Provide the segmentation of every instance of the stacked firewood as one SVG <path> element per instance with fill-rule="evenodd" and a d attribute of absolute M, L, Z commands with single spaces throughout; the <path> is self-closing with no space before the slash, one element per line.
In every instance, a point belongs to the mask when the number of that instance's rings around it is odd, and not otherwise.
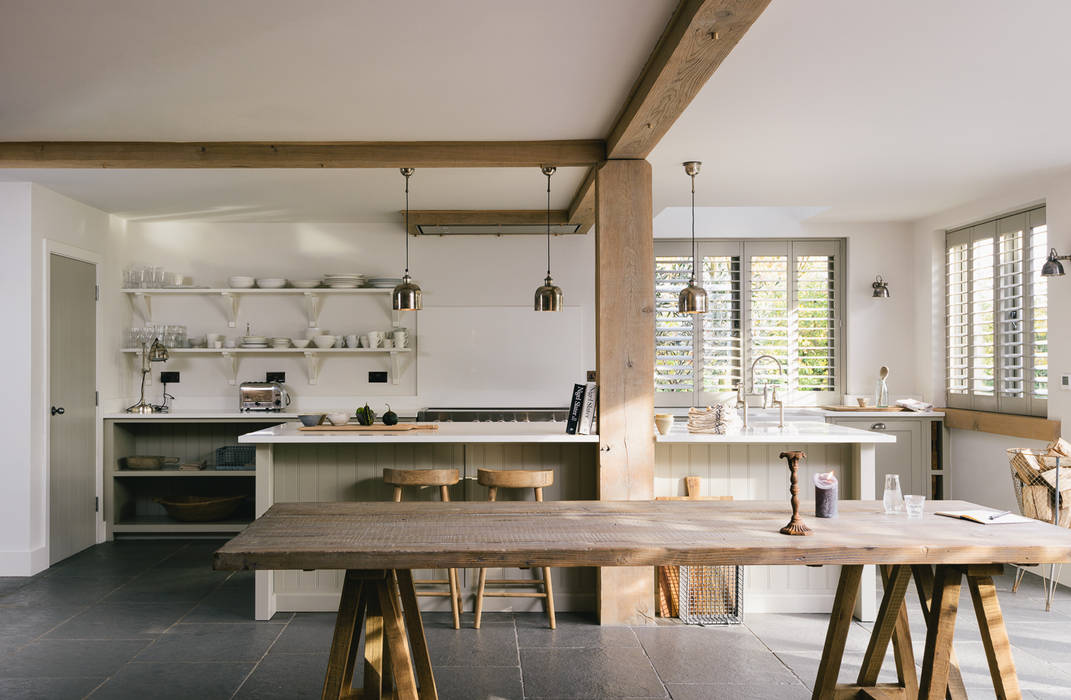
<path fill-rule="evenodd" d="M 1057 471 L 1060 479 L 1060 501 L 1059 524 L 1064 527 L 1071 527 L 1071 443 L 1060 437 L 1049 443 L 1044 452 L 1016 449 L 1008 450 L 1012 474 L 1017 483 L 1016 493 L 1022 515 L 1046 522 L 1053 522 L 1053 510 L 1055 506 Z"/>

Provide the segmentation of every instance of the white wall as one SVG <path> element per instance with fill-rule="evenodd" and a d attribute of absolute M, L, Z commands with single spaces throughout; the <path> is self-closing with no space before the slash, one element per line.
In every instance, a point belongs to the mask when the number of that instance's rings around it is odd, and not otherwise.
<path fill-rule="evenodd" d="M 398 411 L 411 411 L 428 405 L 565 405 L 573 381 L 583 381 L 583 369 L 594 369 L 594 235 L 556 237 L 552 240 L 553 274 L 566 297 L 567 313 L 541 315 L 531 311 L 533 293 L 545 274 L 545 238 L 538 236 L 410 237 L 411 272 L 424 291 L 424 312 L 405 312 L 402 323 L 414 333 L 420 361 L 403 360 L 398 384 L 368 384 L 367 371 L 389 369 L 385 356 L 347 356 L 325 360 L 318 385 L 308 385 L 304 361 L 298 357 L 243 358 L 238 380 L 263 380 L 265 370 L 282 370 L 301 410 L 352 408 L 355 401 L 368 401 L 379 412 L 387 401 Z M 115 274 L 105 279 L 104 292 L 122 325 L 143 325 L 117 290 L 123 266 L 130 263 L 158 265 L 193 277 L 195 283 L 219 287 L 233 274 L 317 278 L 327 272 L 357 271 L 371 275 L 399 276 L 404 262 L 404 238 L 397 224 L 251 224 L 171 222 L 128 222 L 118 239 Z M 302 336 L 308 322 L 298 297 L 244 298 L 237 329 L 227 328 L 219 299 L 159 297 L 153 300 L 155 322 L 186 324 L 192 336 L 212 332 L 244 336 L 247 321 L 256 335 Z M 228 385 L 221 360 L 175 356 L 165 367 L 182 372 L 180 384 L 168 387 L 178 408 L 235 407 L 237 389 Z M 320 316 L 320 327 L 332 332 L 357 333 L 390 327 L 389 296 L 329 298 Z M 547 374 L 550 378 L 504 394 L 502 372 Z M 118 395 L 127 400 L 136 393 L 136 365 L 128 358 L 120 374 Z M 570 361 L 564 366 L 546 368 L 543 358 L 559 353 Z M 463 382 L 442 382 L 443 372 L 465 378 Z M 118 329 L 106 345 L 119 340 Z M 158 383 L 150 394 L 158 401 Z M 449 315 L 453 325 L 440 322 Z"/>
<path fill-rule="evenodd" d="M 915 307 L 914 260 L 911 225 L 899 223 L 829 223 L 800 221 L 799 217 L 814 214 L 813 210 L 793 208 L 723 207 L 696 209 L 696 236 L 702 238 L 846 238 L 847 262 L 845 313 L 846 342 L 845 349 L 846 394 L 872 395 L 880 366 L 890 367 L 889 387 L 892 398 L 915 397 L 922 393 L 912 335 L 904 330 L 912 328 Z M 688 208 L 665 209 L 655 220 L 655 238 L 684 238 L 690 231 Z M 888 281 L 892 296 L 887 299 L 873 299 L 871 284 L 879 273 Z"/>
<path fill-rule="evenodd" d="M 101 255 L 105 252 L 109 226 L 109 215 L 35 185 L 19 183 L 0 185 L 0 230 L 5 252 L 0 265 L 0 287 L 5 299 L 3 318 L 8 337 L 19 342 L 5 344 L 0 353 L 11 410 L 0 431 L 5 447 L 0 465 L 0 575 L 30 575 L 48 566 L 48 517 L 47 428 L 49 401 L 46 378 L 48 365 L 46 300 L 46 241 Z"/>
<path fill-rule="evenodd" d="M 915 223 L 913 228 L 918 294 L 915 307 L 916 362 L 920 369 L 920 385 L 926 398 L 940 404 L 944 402 L 944 366 L 943 231 L 1041 203 L 1046 204 L 1049 244 L 1063 254 L 1071 252 L 1071 173 L 1065 172 L 1032 179 L 988 197 L 942 212 Z M 998 507 L 1016 508 L 1005 449 L 1012 447 L 1042 447 L 1043 443 L 1017 438 L 953 429 L 950 438 L 951 496 Z M 1057 377 L 1071 371 L 1071 277 L 1052 278 L 1049 283 L 1049 371 L 1051 391 L 1048 402 L 1048 417 L 1071 426 L 1071 393 L 1056 389 Z"/>

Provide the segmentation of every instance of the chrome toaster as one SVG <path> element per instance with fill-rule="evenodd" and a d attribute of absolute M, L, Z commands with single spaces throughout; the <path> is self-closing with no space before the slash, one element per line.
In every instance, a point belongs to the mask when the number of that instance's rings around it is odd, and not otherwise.
<path fill-rule="evenodd" d="M 291 400 L 285 388 L 279 382 L 241 382 L 239 389 L 239 405 L 240 411 L 280 411 L 290 404 Z"/>

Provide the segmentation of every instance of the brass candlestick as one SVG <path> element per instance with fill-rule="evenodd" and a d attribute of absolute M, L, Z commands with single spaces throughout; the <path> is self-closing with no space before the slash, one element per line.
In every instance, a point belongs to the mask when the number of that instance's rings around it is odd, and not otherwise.
<path fill-rule="evenodd" d="M 799 493 L 798 470 L 799 461 L 805 457 L 805 453 L 801 451 L 781 452 L 780 457 L 787 459 L 790 471 L 792 516 L 788 524 L 779 530 L 780 534 L 800 536 L 812 534 L 812 530 L 805 525 L 799 514 Z"/>

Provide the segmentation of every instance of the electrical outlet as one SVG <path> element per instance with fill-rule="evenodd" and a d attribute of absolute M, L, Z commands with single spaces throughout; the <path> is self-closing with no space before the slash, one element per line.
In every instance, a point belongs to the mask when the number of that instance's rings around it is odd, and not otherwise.
<path fill-rule="evenodd" d="M 1060 376 L 1060 389 L 1066 391 L 1071 391 L 1071 375 L 1065 374 Z"/>
<path fill-rule="evenodd" d="M 169 384 L 178 383 L 180 382 L 180 372 L 176 371 L 162 371 L 160 374 L 160 379 L 161 383 Z"/>
<path fill-rule="evenodd" d="M 285 372 L 266 372 L 266 382 L 276 382 L 282 384 L 286 382 Z"/>
<path fill-rule="evenodd" d="M 586 373 L 586 382 L 597 382 L 597 372 L 594 370 L 588 370 Z"/>
<path fill-rule="evenodd" d="M 384 371 L 369 371 L 368 376 L 368 383 L 387 383 L 388 379 L 388 372 Z"/>

